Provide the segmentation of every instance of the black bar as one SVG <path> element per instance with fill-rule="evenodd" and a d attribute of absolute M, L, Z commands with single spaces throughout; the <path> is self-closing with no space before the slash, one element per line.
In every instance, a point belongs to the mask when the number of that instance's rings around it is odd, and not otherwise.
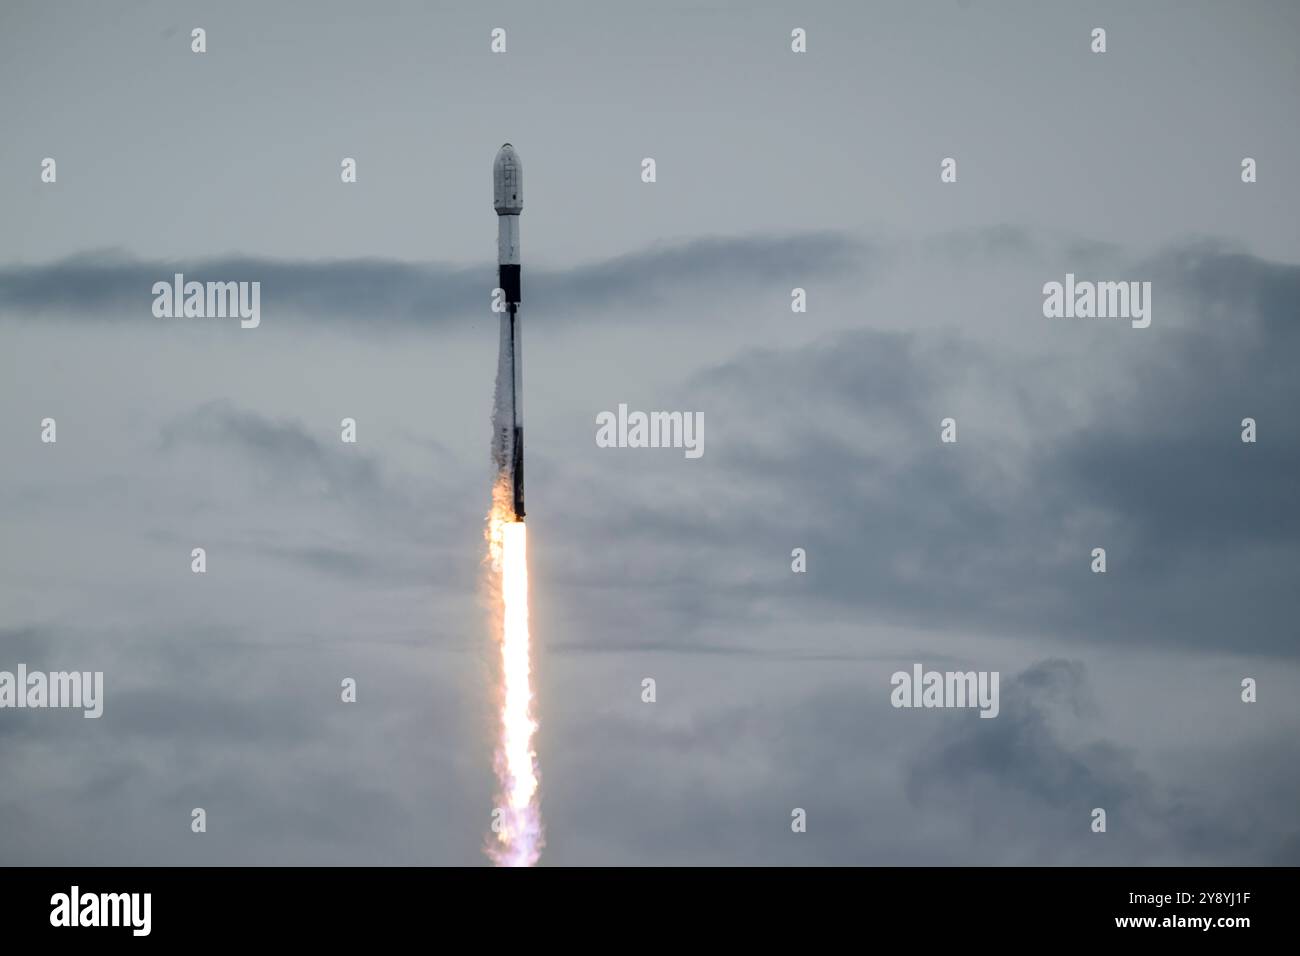
<path fill-rule="evenodd" d="M 476 940 L 484 946 L 536 946 L 539 939 L 559 935 L 582 941 L 598 928 L 608 941 L 657 940 L 672 947 L 704 937 L 760 943 L 789 935 L 805 940 L 833 935 L 860 942 L 909 938 L 922 953 L 935 941 L 950 940 L 980 948 L 1004 942 L 1128 937 L 1139 946 L 1201 939 L 1228 946 L 1290 933 L 1297 870 L 1277 868 L 1109 869 L 575 869 L 495 870 L 484 867 L 467 869 L 37 868 L 10 870 L 0 900 L 0 922 L 6 943 L 41 936 L 43 942 L 82 945 L 134 941 L 132 927 L 53 927 L 51 898 L 77 885 L 81 899 L 96 893 L 150 893 L 150 938 L 166 943 L 279 941 L 332 946 L 350 938 L 372 944 L 415 939 L 427 948 L 457 947 Z M 1248 925 L 1201 928 L 1175 925 L 1189 918 L 1246 920 Z M 1118 920 L 1155 919 L 1151 926 L 1116 925 Z"/>

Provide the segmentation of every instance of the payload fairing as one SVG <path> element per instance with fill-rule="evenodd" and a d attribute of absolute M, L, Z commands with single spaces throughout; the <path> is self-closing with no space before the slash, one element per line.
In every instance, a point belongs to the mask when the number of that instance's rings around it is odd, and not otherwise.
<path fill-rule="evenodd" d="M 493 167 L 494 208 L 498 216 L 498 282 L 503 294 L 505 308 L 501 313 L 496 405 L 494 409 L 494 456 L 499 475 L 507 481 L 514 518 L 517 522 L 525 517 L 521 391 L 521 373 L 522 361 L 518 312 L 521 295 L 519 216 L 523 208 L 522 167 L 518 156 L 511 144 L 505 143 L 497 153 Z"/>

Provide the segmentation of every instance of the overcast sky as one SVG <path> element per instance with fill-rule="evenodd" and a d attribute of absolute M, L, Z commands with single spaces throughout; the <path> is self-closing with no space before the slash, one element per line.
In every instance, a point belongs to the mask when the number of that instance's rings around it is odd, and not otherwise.
<path fill-rule="evenodd" d="M 4 3 L 0 23 L 0 669 L 104 670 L 104 715 L 0 709 L 0 864 L 482 864 L 494 793 L 491 640 L 481 584 L 496 332 L 490 162 L 507 139 L 524 161 L 524 406 L 543 812 L 549 864 L 1300 864 L 1299 510 L 1300 408 L 1300 205 L 1297 188 L 1300 11 L 1291 3 L 1054 5 L 973 1 L 863 4 Z M 151 285 L 179 271 L 194 279 L 262 281 L 261 324 L 153 317 Z M 892 708 L 889 677 L 912 667 L 1001 672 L 1001 714 Z M 1152 323 L 1043 318 L 1043 284 L 1064 277 L 1152 282 Z M 706 453 L 596 447 L 595 415 L 619 407 L 703 412 Z M 339 442 L 341 418 L 358 420 L 358 444 Z M 357 678 L 358 703 L 340 703 L 339 680 Z M 491 28 L 507 29 L 508 53 L 489 53 Z M 207 549 L 208 573 L 190 573 L 191 548 Z M 1107 574 L 1089 572 L 1092 548 L 1107 548 Z M 340 183 L 342 157 L 357 159 L 358 183 Z M 206 28 L 208 53 L 190 53 L 191 28 Z M 792 28 L 808 30 L 808 53 L 790 53 Z M 807 289 L 808 313 L 790 312 L 791 288 Z M 1107 808 L 1108 833 L 1090 832 L 1092 808 Z M 190 833 L 190 809 L 202 806 L 209 833 Z M 1242 157 L 1258 161 L 1258 183 L 1241 183 Z M 1258 703 L 1241 702 L 1242 678 L 1258 679 Z M 58 420 L 57 444 L 40 443 L 44 417 Z M 939 442 L 944 417 L 957 419 L 957 444 Z M 951 155 L 959 180 L 940 184 L 939 162 Z M 1257 419 L 1258 442 L 1241 443 L 1242 418 Z M 1107 28 L 1107 53 L 1088 51 L 1096 26 Z M 794 547 L 807 549 L 808 573 L 790 572 Z M 792 808 L 807 809 L 807 833 L 791 833 Z M 41 183 L 42 158 L 57 160 L 57 183 Z M 641 182 L 642 158 L 656 158 L 657 183 Z"/>

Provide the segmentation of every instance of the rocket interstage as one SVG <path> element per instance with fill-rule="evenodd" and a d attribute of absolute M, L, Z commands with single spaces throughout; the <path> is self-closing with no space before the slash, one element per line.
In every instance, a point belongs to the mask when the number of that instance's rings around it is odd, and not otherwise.
<path fill-rule="evenodd" d="M 493 169 L 494 208 L 498 216 L 498 284 L 503 293 L 505 309 L 501 314 L 494 452 L 498 469 L 509 483 L 509 495 L 515 521 L 525 518 L 522 410 L 521 405 L 522 369 L 519 311 L 521 288 L 519 217 L 523 207 L 522 168 L 518 155 L 510 143 L 502 145 L 495 159 Z"/>
<path fill-rule="evenodd" d="M 486 532 L 491 573 L 490 586 L 494 596 L 494 635 L 500 643 L 498 701 L 500 708 L 500 734 L 494 761 L 499 787 L 492 837 L 486 849 L 489 856 L 499 865 L 530 866 L 537 862 L 545 844 L 539 802 L 539 774 L 533 738 L 538 726 L 534 713 L 528 598 L 527 541 L 524 509 L 521 351 L 519 331 L 520 275 L 519 217 L 522 210 L 522 171 L 519 159 L 511 144 L 503 145 L 493 164 L 493 199 L 498 218 L 498 280 L 506 302 L 501 317 L 498 369 L 493 417 L 493 457 L 496 470 Z"/>

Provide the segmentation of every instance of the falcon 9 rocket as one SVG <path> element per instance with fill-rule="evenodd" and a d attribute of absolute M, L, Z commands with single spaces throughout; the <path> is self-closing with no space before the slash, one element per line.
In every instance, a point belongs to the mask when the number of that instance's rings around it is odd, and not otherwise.
<path fill-rule="evenodd" d="M 519 310 L 521 282 L 519 219 L 523 206 L 521 161 L 511 144 L 505 143 L 498 152 L 493 165 L 494 208 L 498 216 L 498 280 L 505 306 L 500 319 L 500 338 L 496 400 L 494 412 L 494 459 L 499 475 L 509 484 L 509 496 L 514 520 L 521 521 L 525 518 L 524 495 L 523 441 L 521 402 L 521 377 L 522 359 L 520 343 Z"/>

